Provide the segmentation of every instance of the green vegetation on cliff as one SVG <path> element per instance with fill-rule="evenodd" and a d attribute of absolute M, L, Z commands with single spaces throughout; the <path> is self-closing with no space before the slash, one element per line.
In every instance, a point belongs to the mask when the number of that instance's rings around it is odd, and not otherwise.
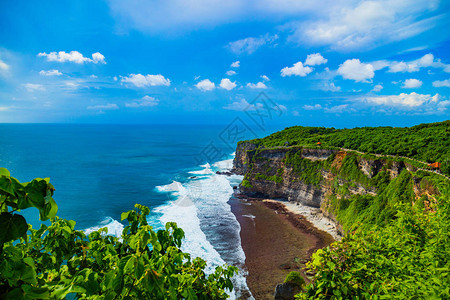
<path fill-rule="evenodd" d="M 344 148 L 369 153 L 404 156 L 427 162 L 442 162 L 443 173 L 450 174 L 450 121 L 438 122 L 440 123 L 421 124 L 416 126 L 403 128 L 397 127 L 368 127 L 348 129 L 339 129 L 319 127 L 304 127 L 298 126 L 290 127 L 264 138 L 250 141 L 259 147 L 269 148 L 276 147 L 294 146 L 317 147 L 317 142 L 320 142 L 322 148 Z"/>
<path fill-rule="evenodd" d="M 359 228 L 339 241 L 326 248 L 317 251 L 313 256 L 309 267 L 316 272 L 314 279 L 307 287 L 306 293 L 297 294 L 297 299 L 450 299 L 450 192 L 448 186 L 441 189 L 441 195 L 429 201 L 426 207 L 417 203 L 405 203 L 399 202 L 392 207 L 393 216 L 388 222 Z"/>
<path fill-rule="evenodd" d="M 89 234 L 74 229 L 75 221 L 60 219 L 56 216 L 57 206 L 52 197 L 54 190 L 48 179 L 37 178 L 28 183 L 21 183 L 10 175 L 6 169 L 0 168 L 0 299 L 63 299 L 67 297 L 81 299 L 227 299 L 226 289 L 233 289 L 231 279 L 237 269 L 231 266 L 217 267 L 213 274 L 206 275 L 204 270 L 207 262 L 199 258 L 192 259 L 188 253 L 184 253 L 179 249 L 185 232 L 174 223 L 167 223 L 165 229 L 154 232 L 147 222 L 149 208 L 141 205 L 135 205 L 135 209 L 122 214 L 122 220 L 127 220 L 129 225 L 124 228 L 121 239 L 107 234 L 107 229 L 103 228 Z M 32 228 L 18 211 L 35 206 L 39 211 L 41 220 L 51 220 L 51 226 L 42 225 L 38 230 Z"/>
<path fill-rule="evenodd" d="M 303 127 L 291 127 L 262 139 L 248 141 L 238 148 L 241 161 L 247 158 L 248 164 L 244 176 L 251 187 L 244 192 L 264 194 L 268 192 L 301 202 L 320 195 L 322 211 L 334 219 L 341 225 L 345 235 L 342 240 L 316 252 L 307 267 L 316 273 L 303 292 L 297 295 L 297 299 L 450 299 L 450 181 L 442 175 L 420 169 L 425 165 L 412 159 L 428 162 L 438 161 L 442 163 L 441 171 L 450 175 L 449 161 L 450 157 L 450 120 L 441 123 L 423 124 L 408 128 L 394 128 L 390 127 L 343 129 Z M 274 174 L 273 169 L 282 166 L 283 186 L 263 181 Z M 269 157 L 273 156 L 272 162 L 262 162 L 261 157 Z M 302 189 L 300 193 L 295 193 L 294 189 Z"/>

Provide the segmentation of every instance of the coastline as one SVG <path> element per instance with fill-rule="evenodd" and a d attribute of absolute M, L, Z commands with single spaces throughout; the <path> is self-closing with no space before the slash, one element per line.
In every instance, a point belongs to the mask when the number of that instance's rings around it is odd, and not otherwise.
<path fill-rule="evenodd" d="M 317 249 L 325 247 L 334 241 L 333 236 L 329 233 L 319 229 L 311 222 L 296 211 L 294 207 L 286 206 L 284 201 L 265 199 L 254 199 L 232 198 L 229 203 L 241 227 L 240 235 L 242 247 L 246 256 L 245 265 L 247 276 L 247 284 L 252 294 L 255 299 L 272 299 L 276 285 L 283 282 L 287 274 L 292 271 L 297 271 L 301 273 L 306 282 L 310 281 L 303 269 L 310 257 Z"/>
<path fill-rule="evenodd" d="M 323 215 L 319 208 L 308 206 L 302 204 L 297 202 L 297 203 L 286 201 L 270 199 L 264 199 L 263 202 L 274 202 L 283 204 L 286 209 L 292 213 L 303 217 L 313 225 L 317 229 L 326 232 L 332 236 L 334 240 L 338 241 L 342 239 L 342 236 L 338 230 L 336 225 L 334 221 L 327 217 Z"/>

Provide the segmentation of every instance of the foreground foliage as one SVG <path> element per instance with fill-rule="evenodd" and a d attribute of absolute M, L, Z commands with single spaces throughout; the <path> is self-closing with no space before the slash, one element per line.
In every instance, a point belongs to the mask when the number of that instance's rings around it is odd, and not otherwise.
<path fill-rule="evenodd" d="M 448 186 L 442 188 L 440 197 L 431 202 L 427 209 L 420 205 L 409 203 L 399 203 L 396 207 L 397 213 L 388 225 L 375 225 L 363 227 L 344 237 L 342 241 L 334 243 L 330 246 L 316 252 L 308 266 L 316 272 L 313 282 L 307 288 L 307 293 L 296 295 L 297 299 L 450 299 L 450 193 Z"/>
<path fill-rule="evenodd" d="M 165 229 L 156 232 L 146 223 L 150 208 L 136 204 L 135 209 L 122 214 L 122 220 L 127 220 L 129 225 L 124 228 L 121 239 L 108 235 L 106 227 L 86 236 L 82 231 L 75 230 L 75 221 L 57 218 L 57 206 L 52 197 L 54 190 L 48 179 L 36 179 L 28 183 L 21 183 L 10 175 L 6 169 L 0 169 L 0 299 L 64 299 L 67 295 L 80 299 L 225 299 L 229 296 L 224 292 L 233 288 L 231 277 L 237 272 L 237 268 L 231 266 L 217 267 L 214 273 L 207 276 L 204 271 L 207 262 L 199 258 L 191 259 L 190 255 L 179 250 L 185 232 L 174 223 L 167 223 Z M 18 211 L 35 206 L 39 211 L 41 220 L 51 220 L 51 226 L 42 225 L 38 230 L 32 228 Z"/>

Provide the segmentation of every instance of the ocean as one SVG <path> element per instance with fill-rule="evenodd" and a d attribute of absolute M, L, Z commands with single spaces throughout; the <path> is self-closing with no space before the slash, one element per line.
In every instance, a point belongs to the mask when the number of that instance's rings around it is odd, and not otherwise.
<path fill-rule="evenodd" d="M 0 167 L 5 167 L 22 183 L 37 177 L 49 177 L 56 190 L 54 196 L 59 208 L 58 216 L 76 221 L 76 228 L 88 232 L 106 226 L 110 234 L 120 236 L 124 224 L 120 222 L 120 214 L 133 208 L 135 202 L 151 207 L 149 222 L 156 230 L 163 227 L 166 222 L 175 221 L 185 232 L 186 236 L 182 246 L 183 250 L 208 261 L 207 272 L 211 272 L 216 266 L 226 263 L 238 266 L 242 269 L 234 281 L 235 289 L 232 300 L 248 290 L 245 280 L 245 255 L 242 249 L 239 235 L 240 225 L 231 211 L 230 200 L 233 194 L 233 187 L 239 184 L 242 178 L 235 175 L 229 176 L 216 174 L 216 171 L 226 171 L 230 169 L 237 140 L 266 136 L 271 132 L 260 130 L 242 130 L 234 136 L 227 126 L 163 125 L 110 125 L 58 124 L 0 124 Z M 40 223 L 37 210 L 32 208 L 22 212 L 28 221 L 36 228 Z"/>

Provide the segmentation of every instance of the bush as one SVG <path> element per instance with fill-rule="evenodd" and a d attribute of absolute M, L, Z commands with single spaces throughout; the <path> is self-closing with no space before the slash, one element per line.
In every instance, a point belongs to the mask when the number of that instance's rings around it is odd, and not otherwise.
<path fill-rule="evenodd" d="M 303 278 L 300 274 L 299 272 L 293 271 L 286 276 L 284 283 L 292 283 L 297 284 L 300 288 L 304 286 L 305 282 Z"/>
<path fill-rule="evenodd" d="M 8 171 L 0 168 L 0 299 L 64 299 L 68 296 L 77 299 L 227 299 L 226 290 L 234 289 L 230 278 L 237 272 L 237 268 L 230 266 L 216 267 L 214 274 L 206 275 L 204 271 L 207 262 L 199 258 L 192 259 L 188 253 L 184 253 L 179 249 L 185 232 L 174 223 L 167 223 L 164 230 L 153 231 L 146 221 L 150 211 L 148 207 L 136 204 L 134 209 L 122 214 L 122 220 L 127 220 L 129 224 L 124 228 L 121 239 L 107 234 L 107 229 L 103 228 L 91 233 L 87 237 L 82 231 L 74 230 L 75 222 L 58 218 L 56 204 L 52 197 L 54 189 L 47 179 L 36 179 L 28 183 L 21 183 L 10 175 Z M 18 212 L 32 206 L 40 210 L 40 220 L 51 219 L 51 226 L 42 225 L 39 230 L 34 230 Z"/>

